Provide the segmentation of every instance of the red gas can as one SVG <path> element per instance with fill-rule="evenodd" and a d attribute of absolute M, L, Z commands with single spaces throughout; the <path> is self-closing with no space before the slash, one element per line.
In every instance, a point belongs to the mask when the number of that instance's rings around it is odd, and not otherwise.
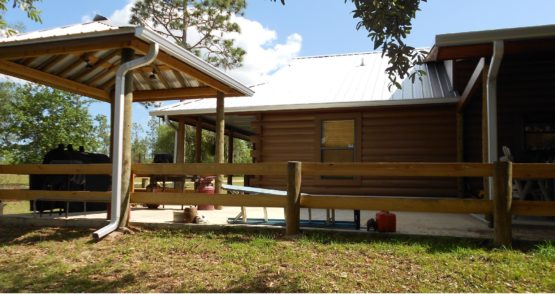
<path fill-rule="evenodd" d="M 376 225 L 377 231 L 382 232 L 395 232 L 396 230 L 396 215 L 393 213 L 388 212 L 390 211 L 381 211 L 376 213 Z"/>
<path fill-rule="evenodd" d="M 202 193 L 210 194 L 214 194 L 215 193 L 215 189 L 213 185 L 213 183 L 214 177 L 203 177 L 199 179 L 198 184 L 197 192 Z M 214 210 L 214 205 L 208 204 L 201 204 L 196 208 L 199 210 Z"/>

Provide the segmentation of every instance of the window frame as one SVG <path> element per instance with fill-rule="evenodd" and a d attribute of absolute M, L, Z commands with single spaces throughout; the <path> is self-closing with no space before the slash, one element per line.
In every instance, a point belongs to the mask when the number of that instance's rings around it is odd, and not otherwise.
<path fill-rule="evenodd" d="M 338 113 L 320 114 L 316 116 L 315 125 L 316 133 L 315 144 L 316 142 L 315 151 L 315 161 L 322 163 L 322 145 L 323 123 L 324 121 L 335 120 L 354 120 L 354 149 L 353 147 L 354 154 L 353 163 L 361 162 L 362 140 L 362 133 L 361 126 L 362 114 L 359 112 L 350 112 L 348 113 Z M 361 185 L 361 176 L 354 176 L 349 178 L 319 177 L 318 180 L 319 184 L 327 186 L 340 185 Z"/>

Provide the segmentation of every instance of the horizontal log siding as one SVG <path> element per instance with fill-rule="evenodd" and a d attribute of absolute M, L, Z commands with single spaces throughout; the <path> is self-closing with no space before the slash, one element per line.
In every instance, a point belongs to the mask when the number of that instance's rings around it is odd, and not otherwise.
<path fill-rule="evenodd" d="M 356 109 L 361 117 L 361 161 L 366 162 L 453 162 L 456 158 L 455 127 L 455 105 L 433 105 L 406 107 L 387 107 Z M 337 115 L 342 112 L 336 111 L 327 113 L 322 111 L 301 112 L 264 113 L 254 125 L 262 135 L 254 138 L 258 143 L 261 153 L 258 158 L 265 162 L 288 161 L 319 161 L 319 154 L 317 132 L 319 117 L 329 114 Z M 302 191 L 307 193 L 388 196 L 433 196 L 450 197 L 456 195 L 456 180 L 447 178 L 440 179 L 424 178 L 362 178 L 358 177 L 353 180 L 333 180 L 307 177 L 303 177 Z M 285 190 L 285 178 L 264 176 L 252 181 L 252 185 Z M 354 113 L 353 108 L 344 113 Z"/>
<path fill-rule="evenodd" d="M 455 109 L 453 105 L 428 105 L 406 108 L 396 107 L 376 109 L 363 112 L 362 117 L 362 162 L 452 162 L 456 161 L 456 124 Z M 424 178 L 363 178 L 361 186 L 366 188 L 373 195 L 392 196 L 396 195 L 407 196 L 430 196 L 451 197 L 456 196 L 456 180 L 449 178 L 440 179 Z"/>

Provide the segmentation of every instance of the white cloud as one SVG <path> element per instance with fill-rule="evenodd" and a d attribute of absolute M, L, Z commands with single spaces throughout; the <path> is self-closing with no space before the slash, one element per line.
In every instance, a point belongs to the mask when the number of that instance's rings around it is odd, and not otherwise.
<path fill-rule="evenodd" d="M 237 16 L 233 19 L 241 26 L 241 34 L 233 33 L 228 37 L 235 40 L 236 44 L 246 51 L 242 67 L 230 71 L 229 74 L 235 78 L 248 85 L 256 84 L 264 81 L 268 75 L 282 66 L 286 65 L 290 60 L 298 55 L 301 49 L 302 43 L 302 36 L 296 33 L 288 36 L 285 43 L 276 43 L 277 36 L 277 32 L 265 27 L 259 22 L 242 17 Z"/>
<path fill-rule="evenodd" d="M 135 3 L 139 0 L 128 0 L 126 5 L 120 9 L 113 11 L 111 15 L 103 15 L 113 22 L 114 24 L 119 25 L 128 25 L 130 19 L 131 13 L 131 9 Z M 96 14 L 101 14 L 94 10 L 91 14 L 83 15 L 81 18 L 82 23 L 91 22 Z"/>
<path fill-rule="evenodd" d="M 82 23 L 86 23 L 91 22 L 93 18 L 89 15 L 85 15 L 81 17 L 81 21 Z"/>
<path fill-rule="evenodd" d="M 122 8 L 114 11 L 108 18 L 114 23 L 118 25 L 125 25 L 129 24 L 129 22 L 131 14 L 131 10 L 134 4 L 138 0 L 128 0 L 127 4 Z"/>
<path fill-rule="evenodd" d="M 247 85 L 253 85 L 262 82 L 274 71 L 287 64 L 290 60 L 298 55 L 301 49 L 302 43 L 302 39 L 301 35 L 296 33 L 289 35 L 284 43 L 277 43 L 277 32 L 269 28 L 263 26 L 260 22 L 248 19 L 241 16 L 233 16 L 233 21 L 237 22 L 241 28 L 241 33 L 230 33 L 225 38 L 234 39 L 237 45 L 244 49 L 248 53 L 244 56 L 243 67 L 228 71 L 230 75 Z M 117 25 L 127 25 L 131 15 L 131 9 L 137 0 L 128 0 L 127 4 L 120 9 L 114 11 L 108 18 Z M 197 31 L 188 31 L 189 40 L 199 39 Z M 91 20 L 91 16 L 85 16 L 83 19 Z"/>

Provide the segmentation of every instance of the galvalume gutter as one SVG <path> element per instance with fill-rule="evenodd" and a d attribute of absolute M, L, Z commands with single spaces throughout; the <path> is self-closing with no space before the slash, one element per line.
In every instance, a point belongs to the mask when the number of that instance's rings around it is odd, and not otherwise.
<path fill-rule="evenodd" d="M 111 208 L 111 220 L 109 224 L 93 233 L 93 239 L 98 240 L 109 234 L 118 228 L 121 216 L 121 195 L 123 160 L 123 133 L 124 117 L 125 75 L 132 70 L 150 64 L 156 59 L 159 51 L 159 45 L 156 43 L 152 43 L 146 56 L 136 59 L 130 61 L 121 65 L 116 74 L 115 106 L 114 131 L 114 140 L 112 166 L 112 185 Z"/>

